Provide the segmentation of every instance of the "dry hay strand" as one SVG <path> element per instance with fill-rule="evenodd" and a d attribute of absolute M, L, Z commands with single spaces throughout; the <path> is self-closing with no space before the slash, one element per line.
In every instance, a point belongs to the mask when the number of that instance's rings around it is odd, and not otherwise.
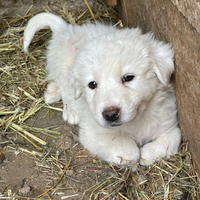
<path fill-rule="evenodd" d="M 35 113 L 44 108 L 62 111 L 60 104 L 48 105 L 43 102 L 42 96 L 47 84 L 45 80 L 47 73 L 45 68 L 46 60 L 46 46 L 51 35 L 50 29 L 42 29 L 36 34 L 31 44 L 29 56 L 25 54 L 22 49 L 23 37 L 23 32 L 28 19 L 38 13 L 34 13 L 7 22 L 4 26 L 4 32 L 0 37 L 0 51 L 1 55 L 0 62 L 0 113 L 1 117 L 0 124 L 2 134 L 4 134 L 9 130 L 13 130 L 23 137 L 39 150 L 43 149 L 41 145 L 46 145 L 45 141 L 34 137 L 34 132 L 39 132 L 55 139 L 59 133 L 48 128 L 42 129 L 38 127 L 30 127 L 25 124 L 27 119 L 31 118 Z M 99 180 L 97 184 L 90 186 L 83 194 L 81 199 L 118 199 L 122 200 L 141 199 L 200 199 L 199 177 L 193 168 L 191 157 L 187 147 L 187 142 L 180 147 L 179 153 L 171 158 L 165 160 L 161 159 L 156 163 L 148 167 L 139 166 L 137 171 L 132 173 L 130 168 L 125 166 L 120 167 L 112 165 L 93 168 L 107 173 L 107 178 Z M 69 23 L 74 24 L 81 24 L 87 21 L 101 21 L 105 23 L 115 24 L 120 27 L 122 26 L 117 14 L 113 8 L 108 6 L 105 1 L 94 1 L 93 8 L 88 4 L 86 10 L 78 10 L 69 11 L 64 5 L 58 13 Z M 47 169 L 52 169 L 52 165 L 62 169 L 65 165 L 65 170 L 78 167 L 81 164 L 70 166 L 71 159 L 67 164 L 54 157 L 48 152 L 44 155 L 43 153 L 19 147 L 17 151 L 24 152 L 34 156 L 44 157 L 37 162 L 37 168 L 43 167 Z M 9 139 L 8 143 L 13 143 L 14 147 L 6 147 L 12 148 L 16 151 L 15 143 Z M 60 181 L 65 176 L 64 173 L 56 180 Z M 86 162 L 91 162 L 94 160 L 90 160 Z M 91 167 L 87 170 L 93 170 Z M 0 154 L 3 154 L 3 149 Z M 44 163 L 51 163 L 51 165 Z"/>

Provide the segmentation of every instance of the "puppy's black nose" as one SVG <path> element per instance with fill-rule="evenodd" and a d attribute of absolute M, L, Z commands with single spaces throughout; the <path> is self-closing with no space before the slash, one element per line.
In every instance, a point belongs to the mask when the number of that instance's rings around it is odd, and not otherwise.
<path fill-rule="evenodd" d="M 102 114 L 105 119 L 110 122 L 113 122 L 118 120 L 120 116 L 120 109 L 116 107 L 109 107 L 105 109 Z"/>

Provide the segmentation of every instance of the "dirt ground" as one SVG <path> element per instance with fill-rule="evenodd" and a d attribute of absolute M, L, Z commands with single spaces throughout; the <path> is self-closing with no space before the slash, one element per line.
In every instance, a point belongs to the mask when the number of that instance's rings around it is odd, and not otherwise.
<path fill-rule="evenodd" d="M 80 199 L 85 191 L 105 179 L 106 176 L 110 171 L 108 164 L 90 154 L 79 144 L 77 132 L 78 128 L 66 124 L 62 119 L 61 112 L 57 111 L 51 111 L 43 109 L 25 123 L 26 125 L 35 127 L 50 128 L 61 133 L 58 139 L 47 138 L 37 133 L 33 134 L 47 141 L 48 145 L 44 147 L 44 150 L 39 152 L 29 143 L 21 137 L 17 136 L 15 132 L 7 132 L 5 138 L 1 135 L 1 143 L 8 140 L 8 138 L 18 138 L 13 142 L 16 144 L 10 144 L 6 146 L 6 151 L 4 154 L 5 158 L 0 167 L 0 191 L 2 195 L 6 191 L 10 190 L 11 196 L 15 196 L 16 193 L 24 196 L 36 198 L 56 182 L 63 173 L 65 165 L 70 161 L 70 166 L 61 182 L 50 192 L 50 196 L 53 196 L 53 199 L 59 199 L 63 198 L 72 199 Z M 85 193 L 84 199 L 90 198 Z M 5 146 L 1 144 L 0 149 Z M 37 151 L 39 155 L 34 155 Z M 43 197 L 44 199 L 48 199 L 47 197 Z"/>

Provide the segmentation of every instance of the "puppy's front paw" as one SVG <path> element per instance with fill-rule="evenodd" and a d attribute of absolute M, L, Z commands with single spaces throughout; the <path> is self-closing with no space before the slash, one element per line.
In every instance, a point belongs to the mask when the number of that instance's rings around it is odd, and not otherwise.
<path fill-rule="evenodd" d="M 113 162 L 120 165 L 125 165 L 132 166 L 132 170 L 135 171 L 137 168 L 137 164 L 139 160 L 140 154 L 140 152 L 137 146 L 133 140 L 127 141 L 123 141 L 123 137 L 121 140 L 121 145 L 120 143 L 120 139 L 116 144 L 116 146 L 112 146 L 115 148 L 112 148 L 113 152 L 111 152 L 108 158 L 109 163 L 110 162 Z"/>
<path fill-rule="evenodd" d="M 48 84 L 47 89 L 44 94 L 44 99 L 45 103 L 46 103 L 50 104 L 58 101 L 61 99 L 61 95 L 60 94 L 59 89 L 54 82 L 52 82 Z"/>
<path fill-rule="evenodd" d="M 74 110 L 69 109 L 71 108 L 66 108 L 66 106 L 63 110 L 63 114 L 62 116 L 64 121 L 66 121 L 70 124 L 73 125 L 77 125 L 79 122 L 79 118 L 77 114 Z"/>
<path fill-rule="evenodd" d="M 150 165 L 150 164 L 155 162 L 158 158 L 164 158 L 164 157 L 168 158 L 172 155 L 176 154 L 178 150 L 179 140 L 169 140 L 172 139 L 168 136 L 170 135 L 163 135 L 163 137 L 158 138 L 152 142 L 146 144 L 140 149 L 141 155 L 140 164 L 143 165 Z"/>
<path fill-rule="evenodd" d="M 141 154 L 140 165 L 141 165 L 147 166 L 155 162 L 158 156 L 156 154 L 150 147 L 147 146 L 149 145 L 145 145 L 145 146 L 141 148 Z"/>
<path fill-rule="evenodd" d="M 167 144 L 158 143 L 161 141 L 157 140 L 159 141 L 154 141 L 146 144 L 140 149 L 141 155 L 140 164 L 143 165 L 147 166 L 155 162 L 158 158 L 168 157 L 172 154 L 169 152 L 169 148 Z"/>
<path fill-rule="evenodd" d="M 137 154 L 138 153 L 133 153 L 131 154 L 127 155 L 129 154 L 114 155 L 113 158 L 110 158 L 110 162 L 111 162 L 115 163 L 119 165 L 123 165 L 131 167 L 132 172 L 136 171 L 139 163 L 138 164 L 139 157 L 139 153 Z"/>

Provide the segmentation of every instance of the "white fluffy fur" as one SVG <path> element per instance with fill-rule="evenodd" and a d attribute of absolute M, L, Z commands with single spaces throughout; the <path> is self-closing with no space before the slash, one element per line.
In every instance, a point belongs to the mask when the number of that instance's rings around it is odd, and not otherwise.
<path fill-rule="evenodd" d="M 181 138 L 181 133 L 178 126 L 176 102 L 173 89 L 173 85 L 169 82 L 170 77 L 174 70 L 173 56 L 174 54 L 171 46 L 162 42 L 155 40 L 152 34 L 148 33 L 144 35 L 141 33 L 140 29 L 136 28 L 119 30 L 111 26 L 107 26 L 99 23 L 95 24 L 87 23 L 81 26 L 74 26 L 67 24 L 64 20 L 57 16 L 46 13 L 42 13 L 37 15 L 30 20 L 24 34 L 24 50 L 28 52 L 28 47 L 36 31 L 45 26 L 49 26 L 53 33 L 52 38 L 48 47 L 47 60 L 47 67 L 49 74 L 47 78 L 50 82 L 44 95 L 46 103 L 52 103 L 62 99 L 64 107 L 63 110 L 63 119 L 67 121 L 71 124 L 79 124 L 80 128 L 79 132 L 80 140 L 84 147 L 94 154 L 99 156 L 109 162 L 113 162 L 119 164 L 129 164 L 134 165 L 139 162 L 140 164 L 145 165 L 155 162 L 158 157 L 168 157 L 173 154 L 177 153 Z M 104 110 L 111 107 L 116 107 L 120 109 L 119 119 L 114 122 L 110 122 L 105 119 L 102 114 Z M 134 75 L 135 77 L 132 81 L 123 83 L 122 78 L 126 75 Z M 97 85 L 96 89 L 90 89 L 87 84 L 92 81 L 96 81 Z"/>

